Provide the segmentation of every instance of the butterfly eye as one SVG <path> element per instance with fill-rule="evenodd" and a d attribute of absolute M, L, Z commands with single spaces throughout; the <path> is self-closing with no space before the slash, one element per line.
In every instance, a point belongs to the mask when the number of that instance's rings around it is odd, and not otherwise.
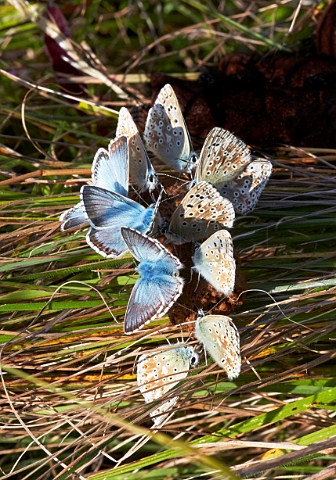
<path fill-rule="evenodd" d="M 190 365 L 193 367 L 197 365 L 198 361 L 198 356 L 195 355 L 191 357 L 190 361 Z"/>

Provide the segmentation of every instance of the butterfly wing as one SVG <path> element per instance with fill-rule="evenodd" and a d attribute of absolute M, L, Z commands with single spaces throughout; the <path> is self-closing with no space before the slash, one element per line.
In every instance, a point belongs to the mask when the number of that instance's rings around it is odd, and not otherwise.
<path fill-rule="evenodd" d="M 197 365 L 198 361 L 198 356 L 193 347 L 181 346 L 167 350 L 150 355 L 144 354 L 139 357 L 137 364 L 137 380 L 140 392 L 143 394 L 146 404 L 156 400 L 164 396 L 167 392 L 175 387 L 179 381 L 183 380 L 187 375 L 191 366 Z M 155 425 L 160 425 L 167 416 L 167 412 L 170 412 L 177 401 L 179 397 L 175 396 L 170 398 L 150 413 Z"/>
<path fill-rule="evenodd" d="M 196 179 L 198 183 L 203 180 L 213 184 L 221 193 L 221 185 L 237 176 L 251 160 L 250 152 L 245 143 L 228 131 L 218 127 L 214 127 L 209 133 L 204 143 L 200 156 L 196 171 Z"/>
<path fill-rule="evenodd" d="M 110 228 L 97 229 L 91 226 L 86 236 L 86 241 L 88 245 L 100 255 L 107 258 L 115 258 L 125 253 L 128 249 L 126 244 L 121 236 L 120 229 Z"/>
<path fill-rule="evenodd" d="M 81 202 L 73 207 L 67 210 L 62 213 L 59 219 L 62 223 L 61 227 L 61 231 L 64 231 L 74 227 L 79 227 L 84 224 L 88 222 L 87 218 L 82 208 Z"/>
<path fill-rule="evenodd" d="M 239 332 L 230 317 L 218 315 L 206 315 L 208 316 L 198 317 L 196 321 L 195 332 L 195 336 L 204 346 L 206 350 L 216 363 L 220 367 L 227 373 L 229 380 L 239 377 L 241 366 L 240 341 Z"/>
<path fill-rule="evenodd" d="M 126 196 L 128 192 L 128 182 L 129 172 L 128 149 L 127 138 L 124 136 L 115 140 L 109 144 L 108 151 L 102 148 L 99 148 L 95 155 L 92 166 L 92 181 L 94 185 L 120 194 Z"/>
<path fill-rule="evenodd" d="M 81 189 L 81 198 L 83 209 L 88 218 L 93 226 L 97 228 L 120 228 L 123 226 L 133 226 L 137 225 L 139 221 L 139 217 L 143 218 L 146 209 L 136 202 L 126 197 L 115 192 L 109 191 L 105 189 L 94 186 L 85 185 Z"/>
<path fill-rule="evenodd" d="M 162 88 L 157 97 L 153 106 L 149 111 L 144 132 L 144 138 L 147 148 L 157 157 L 171 168 L 179 172 L 190 172 L 197 162 L 197 158 L 193 150 L 189 133 L 176 96 L 171 86 L 168 84 Z"/>
<path fill-rule="evenodd" d="M 136 125 L 130 113 L 127 108 L 123 107 L 120 109 L 116 135 L 117 137 L 126 136 L 129 141 L 129 161 L 130 177 L 141 190 L 140 191 L 149 190 L 150 193 L 157 187 L 158 181 L 156 173 L 151 163 L 143 143 Z"/>
<path fill-rule="evenodd" d="M 258 158 L 253 161 L 245 167 L 243 171 L 234 179 L 221 185 L 220 189 L 220 193 L 231 200 L 236 213 L 244 215 L 250 212 L 254 209 L 265 186 L 272 172 L 272 165 L 269 160 Z"/>
<path fill-rule="evenodd" d="M 173 214 L 166 235 L 168 239 L 174 243 L 179 244 L 192 241 L 194 242 L 202 240 L 208 236 L 224 227 L 232 228 L 235 217 L 235 213 L 231 202 L 227 199 L 222 197 L 216 189 L 208 183 L 202 181 L 194 186 L 185 196 L 182 201 Z"/>
<path fill-rule="evenodd" d="M 178 258 L 171 253 L 157 240 L 149 237 L 132 228 L 122 228 L 121 231 L 123 237 L 129 249 L 134 257 L 140 262 L 147 261 L 157 262 L 164 260 L 167 266 L 167 271 L 172 272 L 172 274 L 182 268 L 182 265 Z"/>
<path fill-rule="evenodd" d="M 222 230 L 213 234 L 196 249 L 193 257 L 194 269 L 198 271 L 202 277 L 206 280 L 217 290 L 227 296 L 231 295 L 233 291 L 235 282 L 235 271 L 236 267 L 233 255 L 233 246 L 231 236 L 227 230 Z"/>
<path fill-rule="evenodd" d="M 125 314 L 124 325 L 124 329 L 125 333 L 133 333 L 155 318 L 159 318 L 167 312 L 182 292 L 183 286 L 183 281 L 179 276 L 159 275 L 158 274 L 148 277 L 140 277 L 137 281 L 131 293 Z"/>

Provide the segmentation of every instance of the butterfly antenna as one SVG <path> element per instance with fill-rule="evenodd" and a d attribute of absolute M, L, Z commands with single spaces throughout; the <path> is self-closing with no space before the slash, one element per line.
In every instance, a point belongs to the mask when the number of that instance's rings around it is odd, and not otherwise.
<path fill-rule="evenodd" d="M 294 320 L 287 316 L 273 296 L 268 292 L 264 290 L 260 289 L 247 289 L 249 290 L 245 290 L 238 295 L 237 300 L 238 301 L 241 295 L 245 294 L 243 293 L 254 292 L 259 292 L 267 294 L 271 299 L 274 304 L 278 309 L 285 319 L 286 319 L 292 323 L 296 324 L 297 325 L 302 326 L 302 324 Z M 310 327 L 305 326 L 308 328 Z M 311 331 L 313 332 L 312 328 Z"/>
<path fill-rule="evenodd" d="M 244 357 L 245 362 L 249 365 L 251 369 L 258 379 L 260 381 L 262 380 L 255 368 L 254 368 L 250 362 L 247 358 L 248 357 Z"/>
<path fill-rule="evenodd" d="M 180 177 L 179 177 L 166 173 L 161 172 L 156 174 L 159 176 L 163 176 L 171 178 L 177 181 L 179 181 L 185 184 L 186 183 L 188 182 L 184 179 Z"/>
<path fill-rule="evenodd" d="M 140 200 L 142 201 L 140 202 L 146 203 L 147 207 L 148 206 L 147 202 L 144 201 L 144 200 L 140 194 L 140 192 L 133 186 L 135 185 L 131 185 L 132 190 L 136 195 L 136 197 Z"/>

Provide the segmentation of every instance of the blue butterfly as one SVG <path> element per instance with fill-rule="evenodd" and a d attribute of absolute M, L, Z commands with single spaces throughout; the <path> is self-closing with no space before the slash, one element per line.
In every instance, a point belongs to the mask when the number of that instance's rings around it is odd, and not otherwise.
<path fill-rule="evenodd" d="M 137 229 L 143 233 L 153 233 L 157 226 L 155 222 L 161 195 L 161 193 L 156 203 L 151 205 L 147 208 L 141 205 L 135 201 L 123 195 L 95 186 L 90 186 L 86 185 L 81 188 L 81 199 L 84 211 L 92 226 L 87 233 L 86 240 L 89 246 L 102 256 L 115 258 L 126 252 L 128 248 L 121 234 L 121 227 L 131 227 Z"/>
<path fill-rule="evenodd" d="M 103 148 L 99 148 L 95 155 L 91 168 L 92 174 L 91 180 L 93 185 L 127 196 L 129 171 L 128 160 L 128 144 L 126 136 L 122 136 L 109 144 L 108 151 Z M 78 227 L 83 224 L 87 223 L 88 219 L 83 210 L 82 204 L 80 201 L 78 204 L 62 213 L 60 220 L 62 223 L 61 232 L 73 227 Z"/>
<path fill-rule="evenodd" d="M 163 316 L 171 307 L 183 291 L 184 280 L 179 276 L 179 271 L 183 266 L 180 261 L 163 246 L 159 241 L 149 237 L 132 228 L 121 228 L 121 234 L 129 249 L 132 254 L 140 263 L 137 268 L 140 277 L 137 281 L 131 293 L 125 314 L 124 329 L 125 333 L 131 333 L 138 330 L 153 319 Z"/>

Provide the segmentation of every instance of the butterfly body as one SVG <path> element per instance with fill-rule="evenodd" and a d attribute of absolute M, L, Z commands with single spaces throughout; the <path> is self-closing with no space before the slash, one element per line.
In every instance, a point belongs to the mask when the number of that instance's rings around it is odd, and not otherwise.
<path fill-rule="evenodd" d="M 187 193 L 180 204 L 172 215 L 168 229 L 166 233 L 167 239 L 176 244 L 180 244 L 193 241 L 194 242 L 202 240 L 208 236 L 224 227 L 232 228 L 235 217 L 235 213 L 231 202 L 227 199 L 223 198 L 213 186 L 206 182 L 202 181 L 191 188 Z"/>
<path fill-rule="evenodd" d="M 213 234 L 200 245 L 196 247 L 195 252 L 192 258 L 194 265 L 194 269 L 218 291 L 227 296 L 231 295 L 233 291 L 235 282 L 235 271 L 236 267 L 233 252 L 232 238 L 229 232 L 225 230 L 221 230 Z"/>
<path fill-rule="evenodd" d="M 178 172 L 184 172 L 189 173 L 195 168 L 198 158 L 192 147 L 190 137 L 179 103 L 172 87 L 167 83 L 160 91 L 153 106 L 149 111 L 144 132 L 144 139 L 148 150 L 167 165 Z"/>
<path fill-rule="evenodd" d="M 227 374 L 230 381 L 238 377 L 241 369 L 240 342 L 239 332 L 230 317 L 219 315 L 208 315 L 204 316 L 199 316 L 196 321 L 195 330 L 195 336 L 204 346 L 206 350 L 220 368 L 221 366 Z"/>
<path fill-rule="evenodd" d="M 158 241 L 143 234 L 135 229 L 129 228 L 122 228 L 121 233 L 126 244 L 134 257 L 140 262 L 137 269 L 140 276 L 132 290 L 126 310 L 124 326 L 125 333 L 131 333 L 141 328 L 152 319 L 161 317 L 166 313 L 182 292 L 184 281 L 179 275 L 179 271 L 182 267 L 181 262 L 173 255 Z"/>
<path fill-rule="evenodd" d="M 160 352 L 149 354 L 142 354 L 139 358 L 137 364 L 137 381 L 140 391 L 144 397 L 146 403 L 152 402 L 161 398 L 187 376 L 191 367 L 195 367 L 198 363 L 199 357 L 195 350 L 192 346 L 181 345 L 177 347 L 167 349 Z M 170 398 L 150 413 L 155 425 L 160 425 L 179 398 L 175 396 Z"/>

